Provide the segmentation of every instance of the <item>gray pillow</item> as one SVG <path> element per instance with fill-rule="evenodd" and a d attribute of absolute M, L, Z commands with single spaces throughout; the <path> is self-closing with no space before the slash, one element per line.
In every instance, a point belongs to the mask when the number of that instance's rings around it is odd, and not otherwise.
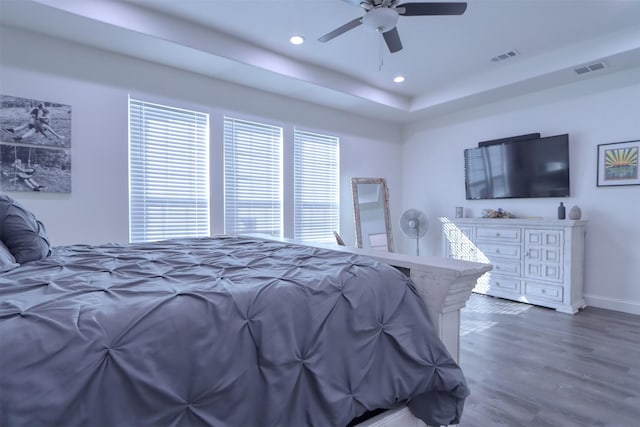
<path fill-rule="evenodd" d="M 0 273 L 8 271 L 19 266 L 15 261 L 15 259 L 11 253 L 1 240 L 0 242 Z"/>
<path fill-rule="evenodd" d="M 17 262 L 21 264 L 41 259 L 51 254 L 50 244 L 43 225 L 40 221 L 38 221 L 34 214 L 26 209 L 13 199 L 6 195 L 0 195 L 0 239 L 9 250 Z"/>

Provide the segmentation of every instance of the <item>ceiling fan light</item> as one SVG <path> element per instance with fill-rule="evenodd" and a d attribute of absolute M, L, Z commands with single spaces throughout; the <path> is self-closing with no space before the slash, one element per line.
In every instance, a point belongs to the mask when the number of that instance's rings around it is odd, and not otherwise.
<path fill-rule="evenodd" d="M 382 7 L 373 9 L 366 13 L 363 18 L 363 24 L 368 31 L 373 31 L 383 33 L 393 29 L 396 25 L 399 18 L 397 11 L 392 8 Z"/>
<path fill-rule="evenodd" d="M 400 75 L 397 76 L 392 80 L 396 83 L 401 83 L 405 81 L 405 77 Z"/>
<path fill-rule="evenodd" d="M 298 35 L 294 35 L 289 38 L 290 42 L 295 45 L 300 45 L 304 43 L 304 37 Z"/>

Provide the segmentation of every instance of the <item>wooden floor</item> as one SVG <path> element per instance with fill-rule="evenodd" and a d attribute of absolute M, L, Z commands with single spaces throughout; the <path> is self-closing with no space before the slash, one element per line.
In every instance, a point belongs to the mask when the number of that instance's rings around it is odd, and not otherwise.
<path fill-rule="evenodd" d="M 632 427 L 640 426 L 640 316 L 589 307 L 572 316 L 552 310 L 485 296 L 473 294 L 462 313 L 461 336 L 461 364 L 472 393 L 465 404 L 461 427 L 527 426 L 544 427 L 584 427 L 599 426 Z"/>

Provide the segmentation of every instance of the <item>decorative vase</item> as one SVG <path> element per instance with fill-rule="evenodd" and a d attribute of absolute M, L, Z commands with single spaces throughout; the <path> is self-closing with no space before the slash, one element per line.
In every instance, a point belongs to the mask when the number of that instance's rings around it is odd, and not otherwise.
<path fill-rule="evenodd" d="M 574 220 L 579 220 L 581 217 L 581 210 L 579 206 L 575 205 L 570 209 L 569 214 L 569 219 Z"/>
<path fill-rule="evenodd" d="M 563 202 L 560 202 L 560 206 L 559 204 L 557 215 L 558 219 L 565 219 L 566 211 L 565 207 L 563 204 Z"/>

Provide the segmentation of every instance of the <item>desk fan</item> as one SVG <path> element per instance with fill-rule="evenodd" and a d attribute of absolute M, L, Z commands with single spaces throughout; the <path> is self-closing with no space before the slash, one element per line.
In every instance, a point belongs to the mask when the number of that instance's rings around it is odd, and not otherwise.
<path fill-rule="evenodd" d="M 429 223 L 425 214 L 417 209 L 408 209 L 400 216 L 400 228 L 408 237 L 416 239 L 416 255 L 419 255 L 419 239 L 426 234 L 429 226 Z"/>

